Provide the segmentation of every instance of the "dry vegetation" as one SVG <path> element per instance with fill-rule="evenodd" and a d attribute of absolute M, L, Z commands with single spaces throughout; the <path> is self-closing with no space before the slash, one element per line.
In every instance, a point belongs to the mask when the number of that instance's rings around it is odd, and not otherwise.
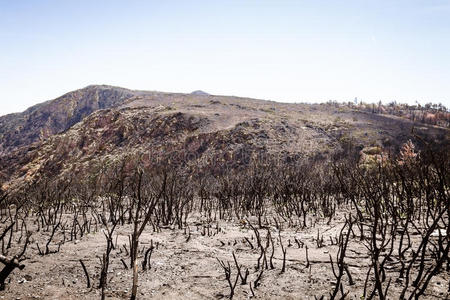
<path fill-rule="evenodd" d="M 369 151 L 360 160 L 358 152 L 348 150 L 345 154 L 319 160 L 308 159 L 282 160 L 269 155 L 252 157 L 247 165 L 226 169 L 226 165 L 195 167 L 177 164 L 168 159 L 155 162 L 135 154 L 105 163 L 83 175 L 66 173 L 63 177 L 41 177 L 1 196 L 0 233 L 3 269 L 0 273 L 1 295 L 6 299 L 106 299 L 148 298 L 171 299 L 226 298 L 361 299 L 448 299 L 450 290 L 449 227 L 450 203 L 449 151 L 429 146 L 418 152 L 412 143 L 406 143 L 398 155 L 388 156 L 379 151 Z"/>
<path fill-rule="evenodd" d="M 445 299 L 449 297 L 449 171 L 448 130 L 434 125 L 447 126 L 448 115 L 443 107 L 376 106 L 331 103 L 321 104 L 291 104 L 199 93 L 187 94 L 135 91 L 105 86 L 91 86 L 29 109 L 24 113 L 0 117 L 0 238 L 1 244 L 0 299 L 148 299 L 258 298 L 263 299 Z M 424 116 L 434 111 L 434 120 Z"/>
<path fill-rule="evenodd" d="M 450 128 L 450 110 L 440 103 L 438 104 L 428 103 L 422 106 L 421 104 L 412 105 L 397 103 L 395 101 L 385 105 L 380 102 L 377 104 L 360 102 L 357 106 L 350 102 L 346 105 L 360 110 L 372 113 L 393 115 L 411 120 L 411 121 L 438 126 L 446 128 Z"/>

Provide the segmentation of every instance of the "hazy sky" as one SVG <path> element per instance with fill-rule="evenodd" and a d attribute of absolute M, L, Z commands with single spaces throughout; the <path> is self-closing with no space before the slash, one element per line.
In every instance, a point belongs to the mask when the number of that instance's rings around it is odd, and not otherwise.
<path fill-rule="evenodd" d="M 225 1 L 110 1 L 22 1 L 0 0 L 0 115 L 23 110 L 29 106 L 91 84 L 109 84 L 128 88 L 180 92 L 189 92 L 199 89 L 215 94 L 235 95 L 291 102 L 363 99 L 367 101 L 384 100 L 438 102 L 450 107 L 450 1 L 423 0 L 327 1 Z"/>

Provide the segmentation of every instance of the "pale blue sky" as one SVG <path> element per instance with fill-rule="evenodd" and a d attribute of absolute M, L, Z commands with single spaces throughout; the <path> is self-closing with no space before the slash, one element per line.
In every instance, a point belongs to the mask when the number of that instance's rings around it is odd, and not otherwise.
<path fill-rule="evenodd" d="M 329 1 L 187 1 L 8 1 L 0 0 L 0 115 L 22 110 L 34 104 L 57 97 L 66 92 L 92 84 L 110 84 L 129 88 L 175 92 L 189 92 L 199 89 L 215 94 L 235 95 L 292 102 L 362 99 L 366 101 L 439 102 L 450 107 L 450 1 L 425 0 Z"/>

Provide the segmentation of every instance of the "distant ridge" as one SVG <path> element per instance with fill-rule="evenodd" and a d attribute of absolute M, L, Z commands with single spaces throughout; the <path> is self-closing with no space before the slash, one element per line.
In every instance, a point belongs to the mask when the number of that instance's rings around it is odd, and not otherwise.
<path fill-rule="evenodd" d="M 209 96 L 210 94 L 205 92 L 201 90 L 196 90 L 192 92 L 191 95 L 198 95 Z"/>

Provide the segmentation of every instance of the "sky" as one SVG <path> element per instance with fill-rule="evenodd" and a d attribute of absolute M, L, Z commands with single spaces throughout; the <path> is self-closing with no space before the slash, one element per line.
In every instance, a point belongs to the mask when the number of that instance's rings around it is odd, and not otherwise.
<path fill-rule="evenodd" d="M 67 92 L 93 84 L 108 84 L 134 89 L 189 93 L 195 90 L 202 90 L 212 94 L 241 96 L 287 102 L 351 101 L 356 97 L 364 101 L 440 103 L 450 107 L 450 0 L 417 0 L 303 1 L 244 1 L 188 1 L 114 1 L 48 1 L 20 1 L 0 0 L 0 115 L 22 111 L 32 105 L 55 98 Z"/>

